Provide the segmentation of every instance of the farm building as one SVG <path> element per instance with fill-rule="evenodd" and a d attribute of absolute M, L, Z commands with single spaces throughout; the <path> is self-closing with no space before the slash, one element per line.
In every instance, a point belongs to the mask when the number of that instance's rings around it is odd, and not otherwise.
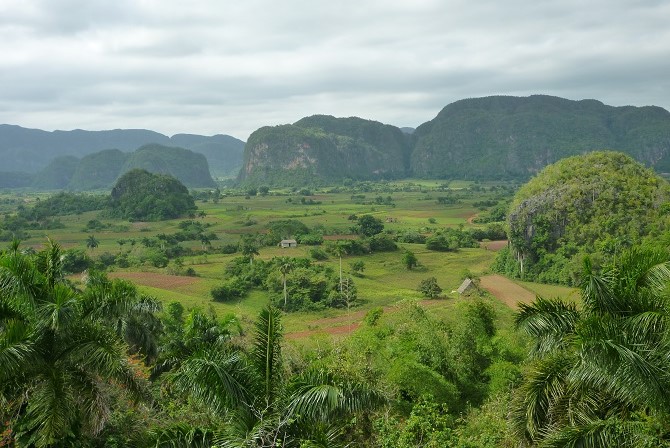
<path fill-rule="evenodd" d="M 461 295 L 467 294 L 473 291 L 476 287 L 474 283 L 471 278 L 466 278 L 458 289 L 457 292 Z"/>
<path fill-rule="evenodd" d="M 279 244 L 280 247 L 285 248 L 297 247 L 298 242 L 294 239 L 284 239 L 286 240 L 281 240 L 281 242 Z"/>

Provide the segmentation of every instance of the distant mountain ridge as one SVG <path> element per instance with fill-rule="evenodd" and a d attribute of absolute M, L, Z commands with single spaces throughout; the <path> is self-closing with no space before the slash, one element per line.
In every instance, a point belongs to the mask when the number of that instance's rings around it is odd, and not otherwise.
<path fill-rule="evenodd" d="M 241 165 L 244 146 L 244 142 L 228 135 L 203 136 L 192 134 L 177 134 L 171 137 L 150 130 L 138 129 L 123 129 L 100 131 L 91 131 L 79 130 L 50 132 L 37 129 L 30 129 L 8 124 L 0 124 L 0 156 L 3 161 L 1 171 L 35 173 L 43 169 L 54 159 L 61 156 L 74 156 L 79 158 L 102 150 L 115 149 L 126 152 L 133 151 L 147 144 L 155 144 L 173 147 L 180 147 L 204 154 L 208 159 L 212 173 L 216 176 L 235 174 Z"/>
<path fill-rule="evenodd" d="M 133 152 L 124 152 L 115 149 L 102 151 L 87 155 L 80 159 L 74 156 L 64 156 L 58 157 L 38 173 L 32 176 L 32 181 L 28 186 L 37 189 L 47 189 L 52 190 L 63 189 L 79 191 L 111 188 L 122 175 L 133 169 L 143 169 L 152 173 L 168 174 L 176 178 L 187 187 L 216 187 L 210 173 L 207 160 L 204 155 L 182 148 L 151 144 L 141 147 Z"/>
<path fill-rule="evenodd" d="M 576 101 L 544 95 L 535 95 L 528 97 L 496 96 L 461 100 L 448 105 L 432 120 L 421 125 L 414 131 L 355 117 L 341 118 L 320 115 L 304 118 L 291 125 L 264 127 L 252 133 L 245 147 L 243 166 L 238 179 L 244 182 L 293 185 L 304 183 L 337 181 L 347 177 L 360 180 L 412 176 L 424 178 L 497 180 L 508 179 L 526 180 L 546 166 L 566 157 L 603 149 L 620 150 L 659 172 L 670 172 L 670 112 L 660 107 L 612 107 L 595 100 Z"/>

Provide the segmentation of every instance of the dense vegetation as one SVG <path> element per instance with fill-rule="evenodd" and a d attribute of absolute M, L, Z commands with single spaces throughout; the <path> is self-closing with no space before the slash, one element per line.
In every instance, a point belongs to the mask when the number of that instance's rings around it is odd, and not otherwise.
<path fill-rule="evenodd" d="M 406 136 L 397 128 L 377 122 L 355 118 L 336 118 L 329 116 L 314 116 L 300 120 L 292 125 L 260 128 L 250 136 L 245 149 L 244 163 L 239 179 L 251 184 L 295 185 L 309 183 L 321 183 L 346 178 L 356 179 L 403 178 L 408 174 L 409 143 Z"/>
<path fill-rule="evenodd" d="M 336 118 L 325 116 L 307 117 L 291 125 L 261 128 L 250 137 L 245 149 L 244 164 L 240 179 L 259 184 L 265 179 L 276 184 L 287 185 L 339 181 L 348 177 L 356 179 L 393 178 L 409 175 L 437 179 L 510 179 L 525 180 L 545 166 L 566 157 L 606 148 L 622 151 L 659 172 L 670 172 L 670 112 L 658 107 L 611 107 L 594 100 L 572 101 L 554 97 L 537 95 L 525 98 L 499 96 L 458 101 L 447 106 L 432 120 L 419 126 L 412 135 L 403 135 L 401 129 L 355 118 Z"/>
<path fill-rule="evenodd" d="M 64 276 L 61 249 L 51 241 L 42 252 L 24 255 L 16 243 L 0 255 L 0 395 L 3 444 L 26 446 L 273 446 L 296 447 L 354 443 L 360 446 L 413 446 L 422 439 L 426 446 L 456 446 L 482 436 L 467 428 L 477 420 L 456 420 L 469 404 L 476 405 L 498 394 L 509 394 L 510 380 L 519 377 L 520 347 L 506 334 L 497 334 L 494 311 L 487 302 L 477 300 L 456 310 L 453 323 L 436 321 L 417 305 L 403 304 L 401 312 L 388 315 L 380 309 L 368 314 L 364 328 L 354 338 L 342 344 L 324 346 L 320 352 L 283 354 L 281 312 L 269 305 L 262 310 L 245 342 L 239 338 L 240 324 L 232 315 L 219 318 L 199 310 L 186 311 L 179 303 L 173 303 L 160 315 L 160 305 L 127 282 L 91 272 L 82 289 L 75 288 Z M 498 441 L 507 436 L 492 430 L 489 435 Z M 501 413 L 490 415 L 501 423 Z"/>
<path fill-rule="evenodd" d="M 112 190 L 109 215 L 131 220 L 158 220 L 176 218 L 193 213 L 196 208 L 193 198 L 189 194 L 188 189 L 176 179 L 170 176 L 159 174 L 153 174 L 141 169 L 134 169 L 120 177 Z"/>
<path fill-rule="evenodd" d="M 504 218 L 515 186 L 459 182 L 352 182 L 326 189 L 217 189 L 197 192 L 199 211 L 187 219 L 133 224 L 102 212 L 111 197 L 64 193 L 49 197 L 19 192 L 0 197 L 1 227 L 28 240 L 0 252 L 0 446 L 162 447 L 183 446 L 320 446 L 493 448 L 527 446 L 668 446 L 668 293 L 670 258 L 664 250 L 632 247 L 640 240 L 626 241 L 633 224 L 624 220 L 608 231 L 616 257 L 600 256 L 595 249 L 584 266 L 579 257 L 581 295 L 569 288 L 531 283 L 517 283 L 542 296 L 570 299 L 524 299 L 513 328 L 514 311 L 476 286 L 485 287 L 493 252 L 483 247 L 504 236 Z M 639 193 L 630 200 L 642 204 L 665 184 L 623 155 L 604 153 L 569 167 L 585 180 L 591 164 L 602 173 L 620 172 L 597 193 L 622 196 L 629 186 Z M 154 175 L 138 171 L 122 190 L 152 191 Z M 55 243 L 38 246 L 46 230 L 69 245 L 61 251 Z M 453 291 L 465 277 L 476 280 L 466 298 Z M 660 223 L 646 238 L 658 247 L 665 237 Z M 276 244 L 285 237 L 300 240 L 298 247 L 283 249 Z M 629 209 L 631 204 L 610 199 L 612 210 Z M 643 226 L 658 223 L 652 215 L 642 215 Z M 109 279 L 94 270 L 114 266 Z M 138 287 L 116 277 L 134 279 Z"/>
<path fill-rule="evenodd" d="M 501 272 L 546 282 L 576 284 L 583 256 L 590 253 L 596 263 L 615 255 L 624 248 L 639 244 L 650 237 L 658 239 L 668 231 L 667 211 L 670 204 L 670 187 L 667 182 L 624 154 L 611 152 L 596 152 L 564 159 L 546 168 L 516 193 L 508 215 L 510 249 L 501 252 L 496 267 Z"/>
<path fill-rule="evenodd" d="M 670 375 L 667 367 L 670 354 L 670 297 L 667 292 L 670 279 L 670 263 L 667 250 L 636 248 L 624 252 L 601 272 L 596 272 L 589 259 L 585 263 L 581 287 L 582 307 L 559 300 L 539 298 L 531 305 L 523 305 L 516 320 L 518 326 L 532 337 L 531 363 L 517 394 L 513 418 L 517 434 L 533 446 L 560 447 L 570 446 L 599 447 L 666 447 L 670 445 L 669 419 L 670 415 Z"/>

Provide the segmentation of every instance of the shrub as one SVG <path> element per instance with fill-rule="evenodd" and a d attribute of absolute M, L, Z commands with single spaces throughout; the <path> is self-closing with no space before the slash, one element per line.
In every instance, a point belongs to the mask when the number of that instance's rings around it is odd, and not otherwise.
<path fill-rule="evenodd" d="M 423 295 L 432 299 L 438 297 L 442 292 L 442 288 L 438 285 L 436 277 L 431 277 L 421 281 L 418 287 L 418 291 L 420 291 Z"/>

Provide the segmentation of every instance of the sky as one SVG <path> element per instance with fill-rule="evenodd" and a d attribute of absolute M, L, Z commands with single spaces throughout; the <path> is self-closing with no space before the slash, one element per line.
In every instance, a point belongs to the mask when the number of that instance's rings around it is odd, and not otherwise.
<path fill-rule="evenodd" d="M 435 117 L 444 106 L 460 99 L 496 95 L 548 94 L 575 100 L 596 99 L 610 105 L 655 105 L 670 109 L 670 1 L 634 0 L 331 0 L 189 0 L 0 0 L 0 122 L 45 130 L 143 128 L 165 133 L 227 134 L 245 140 L 258 127 L 290 123 L 309 115 L 357 116 L 399 126 L 415 127 Z"/>

